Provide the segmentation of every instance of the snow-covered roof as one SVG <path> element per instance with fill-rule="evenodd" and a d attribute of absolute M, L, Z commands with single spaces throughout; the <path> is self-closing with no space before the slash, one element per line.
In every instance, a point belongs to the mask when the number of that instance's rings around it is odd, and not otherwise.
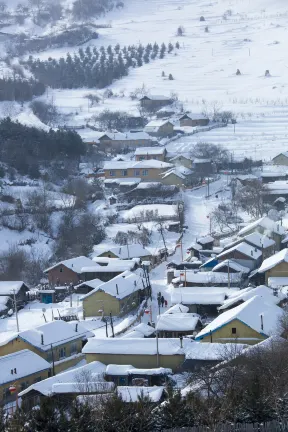
<path fill-rule="evenodd" d="M 163 375 L 172 374 L 172 369 L 160 367 L 158 368 L 142 369 L 136 368 L 131 365 L 127 365 L 109 364 L 106 368 L 106 375 L 122 376 L 126 376 L 135 374 L 140 375 L 147 375 L 151 376 L 158 375 Z"/>
<path fill-rule="evenodd" d="M 105 393 L 111 393 L 115 390 L 115 385 L 113 382 L 95 381 L 89 381 L 85 380 L 85 375 L 83 378 L 83 382 L 79 381 L 60 383 L 54 383 L 52 386 L 52 394 L 79 394 L 96 393 L 100 394 Z"/>
<path fill-rule="evenodd" d="M 141 323 L 139 324 L 133 328 L 133 329 L 139 333 L 141 333 L 145 336 L 148 337 L 155 333 L 155 328 L 144 323 Z"/>
<path fill-rule="evenodd" d="M 91 266 L 95 266 L 95 263 L 90 259 L 84 256 L 81 256 L 77 257 L 66 260 L 61 261 L 43 271 L 46 272 L 44 273 L 48 272 L 56 267 L 60 265 L 62 265 L 76 272 L 77 273 L 81 273 L 82 268 L 85 267 Z"/>
<path fill-rule="evenodd" d="M 280 156 L 281 155 L 282 155 L 288 158 L 288 152 L 282 152 L 280 153 L 273 158 L 272 160 L 276 159 L 275 158 Z"/>
<path fill-rule="evenodd" d="M 276 222 L 272 220 L 267 216 L 266 216 L 249 224 L 243 228 L 239 231 L 238 235 L 243 236 L 250 231 L 255 230 L 256 230 L 258 226 L 264 228 L 268 232 L 272 232 L 276 233 L 280 235 L 284 234 L 285 230 L 281 225 L 281 222 L 279 221 Z"/>
<path fill-rule="evenodd" d="M 33 390 L 37 391 L 45 396 L 49 396 L 53 394 L 52 389 L 54 384 L 71 383 L 76 383 L 85 377 L 97 377 L 97 381 L 99 382 L 103 376 L 106 370 L 106 365 L 98 361 L 94 361 L 82 366 L 75 369 L 71 369 L 36 383 L 30 386 L 19 394 L 19 396 L 23 396 Z"/>
<path fill-rule="evenodd" d="M 257 260 L 262 255 L 262 251 L 259 249 L 255 247 L 250 245 L 243 241 L 243 242 L 236 245 L 231 248 L 224 251 L 217 256 L 217 258 L 220 258 L 229 254 L 232 252 L 236 251 L 248 257 L 252 260 Z"/>
<path fill-rule="evenodd" d="M 196 328 L 199 321 L 199 315 L 191 313 L 178 313 L 176 314 L 163 314 L 158 317 L 156 327 L 158 331 L 189 331 L 193 332 Z"/>
<path fill-rule="evenodd" d="M 135 156 L 144 156 L 148 154 L 149 155 L 164 155 L 166 150 L 165 147 L 139 147 L 141 148 L 136 148 L 135 152 Z"/>
<path fill-rule="evenodd" d="M 234 320 L 237 320 L 245 324 L 257 332 L 265 336 L 268 336 L 278 331 L 279 319 L 283 313 L 283 310 L 279 307 L 273 304 L 265 302 L 260 296 L 255 296 L 242 304 L 234 308 L 224 312 L 215 319 L 196 335 L 196 340 L 199 340 L 229 323 Z"/>
<path fill-rule="evenodd" d="M 177 304 L 181 302 L 186 305 L 196 304 L 203 305 L 221 305 L 225 299 L 227 297 L 233 294 L 235 292 L 240 290 L 238 289 L 223 287 L 186 287 L 184 288 L 176 288 L 172 290 L 171 296 L 171 300 L 172 304 Z"/>
<path fill-rule="evenodd" d="M 285 298 L 285 295 L 281 293 L 278 293 L 278 296 L 275 296 L 272 289 L 262 285 L 255 288 L 249 287 L 238 292 L 237 292 L 235 296 L 232 296 L 224 301 L 222 306 L 218 309 L 222 311 L 240 302 L 244 302 L 257 295 L 262 298 L 265 302 L 277 305 Z"/>
<path fill-rule="evenodd" d="M 2 385 L 10 382 L 17 381 L 22 378 L 31 375 L 51 368 L 51 365 L 39 355 L 27 349 L 0 357 L 0 384 Z"/>
<path fill-rule="evenodd" d="M 259 268 L 258 272 L 261 273 L 265 272 L 273 268 L 283 262 L 286 263 L 288 263 L 288 249 L 286 248 L 264 260 L 260 268 Z"/>
<path fill-rule="evenodd" d="M 268 286 L 272 288 L 277 288 L 281 287 L 288 286 L 288 277 L 269 277 L 268 280 Z"/>
<path fill-rule="evenodd" d="M 36 347 L 42 351 L 47 351 L 51 349 L 51 343 L 54 347 L 56 346 L 67 343 L 67 342 L 81 338 L 82 339 L 88 337 L 92 337 L 95 335 L 88 331 L 79 323 L 72 322 L 68 323 L 62 320 L 57 320 L 42 325 L 29 330 L 23 331 L 18 334 L 18 337 L 22 339 L 33 346 Z"/>
<path fill-rule="evenodd" d="M 92 267 L 82 268 L 83 272 L 95 272 L 100 273 L 113 272 L 120 272 L 129 271 L 134 269 L 136 264 L 137 264 L 136 258 L 135 258 L 131 260 L 122 260 L 115 258 L 116 259 L 111 258 L 107 265 L 97 265 L 97 258 L 96 256 L 94 267 Z"/>
<path fill-rule="evenodd" d="M 182 174 L 176 167 L 172 169 L 167 171 L 168 172 L 163 173 L 162 178 L 165 179 L 165 178 L 171 176 L 169 175 L 174 175 L 183 180 L 185 180 L 185 176 L 186 175 Z"/>
<path fill-rule="evenodd" d="M 160 161 L 153 159 L 149 159 L 151 160 L 135 161 L 106 161 L 104 164 L 103 169 L 106 170 L 113 170 L 142 169 L 167 169 L 173 166 L 172 164 L 166 162 Z"/>
<path fill-rule="evenodd" d="M 125 271 L 125 272 L 115 277 L 109 281 L 97 287 L 92 291 L 81 298 L 81 300 L 85 299 L 93 295 L 97 292 L 101 291 L 114 297 L 118 299 L 122 299 L 126 297 L 139 290 L 143 289 L 143 281 L 142 277 L 137 274 L 129 272 L 130 271 Z M 108 267 L 102 267 L 104 269 Z"/>
<path fill-rule="evenodd" d="M 102 339 L 90 338 L 82 350 L 83 354 L 95 353 L 99 354 L 132 355 L 156 355 L 157 351 L 156 341 L 155 338 L 137 338 L 133 339 L 115 338 L 104 338 Z M 161 338 L 158 340 L 159 354 L 162 355 L 177 355 L 184 354 L 184 350 L 181 346 L 179 339 L 175 338 Z M 183 346 L 185 346 L 186 339 L 183 339 Z"/>
<path fill-rule="evenodd" d="M 103 284 L 104 282 L 97 278 L 92 280 L 84 282 L 74 287 L 76 289 L 77 289 L 82 286 L 87 286 L 93 289 L 95 289 L 99 286 Z M 98 267 L 97 268 L 98 270 Z"/>
<path fill-rule="evenodd" d="M 196 272 L 191 270 L 182 271 L 180 270 L 173 273 L 180 273 L 180 277 L 173 278 L 173 283 L 183 282 L 187 282 L 195 284 L 215 284 L 213 285 L 222 284 L 228 284 L 229 278 L 231 283 L 236 283 L 240 282 L 241 278 L 241 274 L 237 273 L 230 273 L 230 275 L 225 272 L 211 272 L 213 271 L 205 272 L 200 271 Z"/>
<path fill-rule="evenodd" d="M 152 386 L 154 387 L 131 386 L 118 386 L 117 388 L 117 392 L 118 394 L 124 402 L 136 402 L 141 398 L 148 398 L 152 402 L 159 402 L 162 396 L 165 389 L 164 387 Z"/>
<path fill-rule="evenodd" d="M 286 177 L 287 173 L 285 172 L 265 172 L 267 173 L 263 172 L 265 173 L 261 173 L 261 177 L 265 178 L 274 177 Z"/>
<path fill-rule="evenodd" d="M 17 294 L 24 284 L 24 286 L 28 286 L 22 281 L 1 281 L 0 284 L 0 296 L 11 296 L 13 293 L 14 290 L 16 295 Z"/>
<path fill-rule="evenodd" d="M 216 272 L 222 268 L 227 266 L 237 272 L 244 273 L 249 273 L 250 271 L 250 269 L 244 266 L 243 266 L 232 260 L 228 260 L 228 259 L 217 264 L 212 270 L 212 272 Z"/>
<path fill-rule="evenodd" d="M 213 237 L 208 235 L 208 236 L 201 237 L 197 239 L 197 243 L 200 243 L 201 245 L 205 245 L 215 241 Z"/>
<path fill-rule="evenodd" d="M 265 186 L 266 192 L 268 192 L 270 194 L 281 195 L 279 194 L 287 195 L 288 191 L 288 183 L 287 181 L 279 180 L 280 181 L 276 181 L 266 184 Z"/>
<path fill-rule="evenodd" d="M 206 116 L 200 113 L 186 113 L 180 117 L 179 120 L 184 119 L 182 118 L 186 118 L 188 117 L 190 119 L 194 120 L 198 120 L 203 119 L 208 120 Z"/>
<path fill-rule="evenodd" d="M 207 343 L 195 342 L 190 345 L 189 349 L 187 349 L 186 354 L 186 360 L 190 359 L 197 360 L 204 360 L 213 361 L 222 360 L 224 361 L 227 357 L 228 353 L 232 351 L 234 355 L 238 353 L 242 353 L 243 349 L 248 346 L 244 344 L 226 343 L 228 344 L 216 343 Z"/>
<path fill-rule="evenodd" d="M 136 188 L 137 190 L 142 189 L 140 190 L 145 189 L 149 189 L 161 186 L 162 188 L 163 186 L 161 182 L 142 182 L 140 183 L 136 186 Z"/>
<path fill-rule="evenodd" d="M 159 129 L 161 127 L 168 123 L 170 123 L 173 127 L 173 124 L 169 121 L 166 119 L 159 119 L 157 120 L 153 120 L 148 123 L 145 127 L 144 130 L 149 133 L 150 132 L 157 132 Z"/>
<path fill-rule="evenodd" d="M 151 141 L 151 137 L 144 131 L 137 131 L 133 132 L 124 132 L 126 133 L 118 132 L 102 132 L 101 135 L 98 135 L 98 141 L 102 138 L 107 136 L 108 138 L 112 140 L 119 141 L 142 140 L 146 140 Z"/>
<path fill-rule="evenodd" d="M 93 247 L 93 254 L 94 256 L 98 256 L 104 253 L 108 253 L 110 252 L 117 256 L 119 259 L 140 258 L 144 256 L 150 256 L 151 254 L 150 252 L 141 245 L 139 244 L 129 244 L 127 245 L 120 245 L 116 247 L 102 246 L 101 245 Z"/>
<path fill-rule="evenodd" d="M 186 306 L 180 303 L 169 308 L 164 314 L 178 314 L 185 313 L 189 312 L 189 307 Z"/>
<path fill-rule="evenodd" d="M 267 248 L 272 246 L 275 245 L 275 241 L 267 236 L 268 235 L 261 234 L 257 232 L 254 232 L 244 237 L 244 240 L 247 242 L 252 244 L 261 249 L 262 248 Z"/>
<path fill-rule="evenodd" d="M 129 178 L 118 178 L 108 179 L 104 180 L 104 184 L 116 184 L 120 186 L 135 186 L 141 182 L 141 178 L 127 177 Z"/>

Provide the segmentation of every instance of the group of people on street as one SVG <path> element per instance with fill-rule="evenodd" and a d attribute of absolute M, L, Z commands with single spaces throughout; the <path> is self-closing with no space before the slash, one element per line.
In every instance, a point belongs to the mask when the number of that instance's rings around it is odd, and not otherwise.
<path fill-rule="evenodd" d="M 168 302 L 167 301 L 161 293 L 162 292 L 158 292 L 157 297 L 158 304 L 159 308 L 161 305 L 163 309 L 164 306 L 164 304 L 166 308 L 168 304 Z"/>

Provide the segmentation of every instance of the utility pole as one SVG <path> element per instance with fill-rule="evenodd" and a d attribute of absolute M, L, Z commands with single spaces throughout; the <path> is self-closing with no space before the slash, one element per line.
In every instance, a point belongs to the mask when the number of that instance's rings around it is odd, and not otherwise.
<path fill-rule="evenodd" d="M 112 313 L 110 311 L 110 322 L 112 334 L 113 339 L 115 337 L 113 323 L 112 317 Z"/>
<path fill-rule="evenodd" d="M 13 290 L 14 306 L 15 313 L 16 317 L 17 330 L 18 334 L 20 332 L 19 327 L 18 314 L 17 307 L 16 294 L 15 290 Z"/>
<path fill-rule="evenodd" d="M 156 326 L 156 365 L 158 369 L 159 365 L 159 345 L 158 334 L 158 330 Z"/>
<path fill-rule="evenodd" d="M 105 319 L 106 332 L 106 336 L 108 339 L 108 324 L 107 319 Z"/>
<path fill-rule="evenodd" d="M 230 267 L 229 258 L 228 261 L 228 289 L 230 289 Z"/>
<path fill-rule="evenodd" d="M 181 253 L 182 263 L 183 261 L 183 248 L 182 237 L 181 239 L 180 245 L 181 247 Z"/>
<path fill-rule="evenodd" d="M 162 222 L 160 222 L 158 223 L 159 227 L 159 231 L 161 235 L 163 242 L 165 250 L 165 261 L 167 258 L 167 250 L 165 238 L 164 234 L 164 230 Z"/>
<path fill-rule="evenodd" d="M 209 198 L 210 194 L 210 178 L 208 175 L 207 188 L 207 198 Z"/>

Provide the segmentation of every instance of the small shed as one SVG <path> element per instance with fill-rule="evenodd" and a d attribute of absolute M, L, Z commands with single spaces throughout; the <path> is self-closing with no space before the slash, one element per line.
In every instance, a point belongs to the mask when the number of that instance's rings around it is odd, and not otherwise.
<path fill-rule="evenodd" d="M 203 249 L 208 250 L 212 250 L 214 245 L 214 238 L 212 236 L 208 235 L 207 236 L 201 237 L 200 238 L 196 240 L 196 243 L 202 246 Z"/>
<path fill-rule="evenodd" d="M 44 289 L 39 291 L 40 302 L 46 304 L 56 303 L 55 302 L 55 290 L 53 289 Z"/>
<path fill-rule="evenodd" d="M 147 387 L 150 386 L 157 386 L 166 384 L 167 376 L 172 374 L 172 370 L 169 368 L 165 368 L 161 367 L 157 368 L 150 368 L 144 369 L 136 368 L 131 365 L 125 365 L 109 364 L 106 369 L 105 378 L 108 382 L 114 382 L 118 386 L 127 386 L 139 385 Z"/>
<path fill-rule="evenodd" d="M 175 314 L 163 314 L 158 317 L 156 327 L 158 334 L 160 338 L 176 338 L 191 335 L 196 331 L 197 332 L 202 329 L 202 325 L 200 315 L 193 313 L 179 313 Z"/>
<path fill-rule="evenodd" d="M 203 115 L 202 114 L 198 114 L 186 113 L 179 119 L 181 127 L 186 126 L 194 127 L 199 126 L 207 126 L 209 123 L 209 119 Z"/>

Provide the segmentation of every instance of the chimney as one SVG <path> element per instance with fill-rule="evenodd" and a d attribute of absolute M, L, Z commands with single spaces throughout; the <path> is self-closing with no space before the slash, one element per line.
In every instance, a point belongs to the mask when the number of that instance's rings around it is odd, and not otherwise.
<path fill-rule="evenodd" d="M 75 326 L 75 332 L 78 332 L 78 323 L 76 323 Z"/>
<path fill-rule="evenodd" d="M 119 295 L 118 284 L 116 284 L 116 291 L 117 295 Z"/>
<path fill-rule="evenodd" d="M 13 373 L 13 369 L 11 369 L 11 375 L 13 375 L 14 371 Z"/>
<path fill-rule="evenodd" d="M 18 369 L 14 368 L 14 374 L 17 374 L 17 370 Z"/>
<path fill-rule="evenodd" d="M 180 341 L 180 347 L 183 348 L 183 336 L 181 336 L 179 337 Z"/>
<path fill-rule="evenodd" d="M 260 316 L 261 320 L 261 329 L 263 332 L 264 328 L 263 317 L 262 313 Z"/>
<path fill-rule="evenodd" d="M 45 335 L 41 334 L 41 344 L 44 345 L 44 336 Z"/>

